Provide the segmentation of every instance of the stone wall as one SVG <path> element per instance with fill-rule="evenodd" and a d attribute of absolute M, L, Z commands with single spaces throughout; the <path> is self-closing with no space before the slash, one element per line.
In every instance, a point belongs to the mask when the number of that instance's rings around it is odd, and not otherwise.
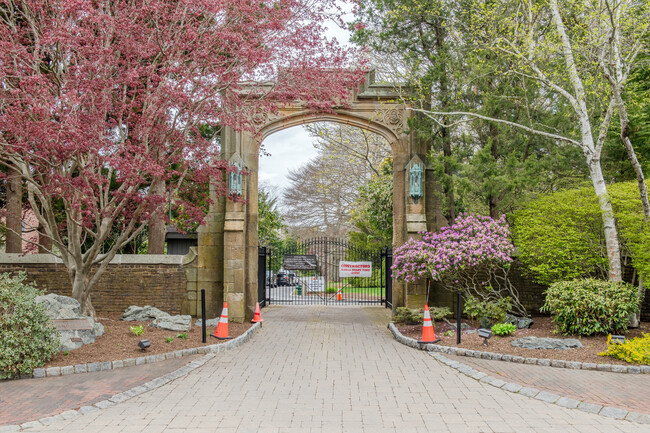
<path fill-rule="evenodd" d="M 103 312 L 121 312 L 131 305 L 151 305 L 171 314 L 180 314 L 187 295 L 187 278 L 182 266 L 184 256 L 151 255 L 118 255 L 110 264 L 93 290 L 91 297 L 96 310 Z M 54 293 L 71 296 L 71 285 L 66 268 L 60 260 L 49 254 L 22 255 L 18 254 L 0 254 L 0 272 L 15 273 L 19 271 L 26 272 L 30 281 L 36 282 L 38 288 Z"/>

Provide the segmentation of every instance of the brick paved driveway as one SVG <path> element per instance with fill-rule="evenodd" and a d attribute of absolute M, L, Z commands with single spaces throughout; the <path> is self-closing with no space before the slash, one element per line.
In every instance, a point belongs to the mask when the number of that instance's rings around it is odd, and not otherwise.
<path fill-rule="evenodd" d="M 429 355 L 396 343 L 386 328 L 388 312 L 376 307 L 369 308 L 308 306 L 304 307 L 270 307 L 263 310 L 264 326 L 247 344 L 238 349 L 220 354 L 193 372 L 162 387 L 103 410 L 29 431 L 106 432 L 297 432 L 398 432 L 402 433 L 423 432 L 650 432 L 649 427 L 563 408 L 504 391 L 471 379 L 441 364 Z"/>

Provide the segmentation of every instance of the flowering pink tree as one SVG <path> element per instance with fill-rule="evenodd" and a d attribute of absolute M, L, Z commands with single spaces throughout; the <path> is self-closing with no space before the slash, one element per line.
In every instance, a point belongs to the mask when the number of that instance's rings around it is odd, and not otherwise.
<path fill-rule="evenodd" d="M 218 195 L 225 195 L 224 172 L 230 169 L 220 158 L 218 139 L 199 134 L 199 126 L 251 128 L 252 109 L 272 111 L 287 100 L 300 99 L 308 108 L 326 110 L 346 97 L 349 87 L 357 83 L 362 73 L 346 64 L 349 53 L 321 37 L 323 23 L 333 0 L 281 0 L 252 2 L 248 0 L 102 0 L 98 1 L 54 0 L 22 0 L 0 4 L 0 162 L 19 172 L 26 187 L 28 204 L 38 220 L 42 238 L 50 240 L 52 253 L 59 255 L 69 272 L 73 296 L 81 302 L 85 313 L 94 314 L 90 297 L 92 288 L 116 252 L 141 232 L 150 218 L 160 215 L 160 208 L 190 183 L 213 182 Z M 194 202 L 174 201 L 190 219 L 200 221 L 204 214 Z M 258 92 L 252 91 L 250 82 L 273 80 L 276 86 L 260 86 Z M 238 92 L 238 83 L 247 81 L 247 92 Z M 254 103 L 245 100 L 254 95 Z"/>
<path fill-rule="evenodd" d="M 422 240 L 411 239 L 394 251 L 393 277 L 410 282 L 428 278 L 453 291 L 463 291 L 469 295 L 477 296 L 485 300 L 495 300 L 508 295 L 513 299 L 513 307 L 517 312 L 525 315 L 526 311 L 519 301 L 516 289 L 508 280 L 508 272 L 514 247 L 509 238 L 510 234 L 509 228 L 504 215 L 498 221 L 484 215 L 462 214 L 457 217 L 455 224 L 443 228 L 437 233 L 424 233 Z"/>

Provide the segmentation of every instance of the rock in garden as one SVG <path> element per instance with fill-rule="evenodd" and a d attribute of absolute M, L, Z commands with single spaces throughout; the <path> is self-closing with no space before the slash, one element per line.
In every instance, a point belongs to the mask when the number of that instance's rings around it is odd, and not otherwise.
<path fill-rule="evenodd" d="M 179 332 L 186 332 L 190 330 L 191 326 L 191 319 L 192 319 L 190 315 L 181 315 L 171 316 L 167 315 L 167 317 L 162 317 L 157 319 L 150 323 L 150 326 L 167 330 Z"/>
<path fill-rule="evenodd" d="M 45 305 L 48 317 L 53 320 L 60 335 L 60 351 L 68 351 L 80 348 L 84 344 L 94 343 L 96 338 L 104 334 L 104 328 L 102 324 L 96 322 L 90 317 L 81 315 L 81 306 L 79 302 L 73 298 L 54 294 L 47 294 L 49 295 L 39 296 L 34 300 Z"/>
<path fill-rule="evenodd" d="M 206 322 L 206 327 L 215 327 L 218 325 L 220 318 L 215 318 L 213 319 L 207 319 Z M 195 322 L 195 326 L 202 326 L 202 320 L 200 319 Z"/>
<path fill-rule="evenodd" d="M 467 323 L 463 322 L 461 322 L 461 330 L 471 329 L 469 328 L 471 328 Z M 449 327 L 450 330 L 456 330 L 456 324 L 454 323 L 455 324 L 450 324 Z"/>
<path fill-rule="evenodd" d="M 530 349 L 548 349 L 565 350 L 575 348 L 582 348 L 583 346 L 579 340 L 575 339 L 563 339 L 541 338 L 530 336 L 517 339 L 511 343 L 512 346 Z"/>
<path fill-rule="evenodd" d="M 149 306 L 148 305 L 143 307 L 133 306 L 128 307 L 125 311 L 121 317 L 121 320 L 128 321 L 149 321 L 161 318 L 170 317 L 168 313 L 162 311 L 155 307 Z"/>
<path fill-rule="evenodd" d="M 509 314 L 506 317 L 506 323 L 511 323 L 516 325 L 518 329 L 521 329 L 530 328 L 534 322 L 531 318 L 525 317 L 519 317 Z"/>

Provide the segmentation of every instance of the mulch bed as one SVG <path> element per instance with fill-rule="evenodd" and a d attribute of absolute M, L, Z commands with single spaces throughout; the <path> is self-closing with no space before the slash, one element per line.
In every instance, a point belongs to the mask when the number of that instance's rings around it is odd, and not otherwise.
<path fill-rule="evenodd" d="M 120 313 L 105 313 L 97 312 L 97 321 L 104 325 L 105 331 L 104 335 L 96 339 L 95 343 L 83 345 L 81 348 L 71 351 L 66 355 L 62 352 L 57 353 L 43 368 L 90 363 L 88 362 L 101 362 L 134 358 L 146 355 L 152 355 L 203 346 L 200 326 L 194 326 L 196 319 L 192 319 L 192 328 L 187 334 L 187 339 L 177 338 L 177 332 L 160 329 L 148 326 L 148 322 L 126 321 L 120 320 Z M 237 323 L 229 322 L 229 336 L 234 338 L 242 334 L 251 327 L 251 323 Z M 151 346 L 145 352 L 141 351 L 137 344 L 142 338 L 151 341 Z M 136 336 L 130 331 L 130 326 L 136 326 L 142 324 L 145 330 L 142 335 Z M 219 340 L 208 335 L 206 345 L 219 344 L 230 340 Z M 207 327 L 208 334 L 214 334 L 215 327 Z M 174 337 L 173 341 L 168 343 L 164 340 L 168 337 Z"/>
<path fill-rule="evenodd" d="M 489 341 L 487 346 L 483 345 L 483 339 L 472 333 L 463 332 L 460 345 L 456 344 L 457 339 L 454 331 L 448 332 L 452 335 L 445 335 L 450 328 L 446 321 L 435 322 L 434 327 L 436 337 L 441 339 L 440 345 L 489 352 L 508 354 L 517 356 L 554 359 L 583 362 L 630 365 L 624 361 L 597 355 L 607 349 L 607 335 L 601 335 L 586 337 L 569 336 L 555 333 L 555 326 L 549 317 L 545 316 L 533 317 L 534 323 L 530 329 L 517 330 L 513 335 L 505 337 L 493 336 Z M 511 346 L 514 339 L 529 336 L 556 338 L 578 338 L 584 347 L 579 349 L 557 350 L 525 349 Z M 405 336 L 418 340 L 422 337 L 422 325 L 396 325 L 400 332 Z M 640 328 L 627 330 L 626 339 L 641 337 L 641 333 L 650 333 L 650 323 L 642 322 Z M 474 329 L 478 328 L 478 322 L 462 320 Z"/>

